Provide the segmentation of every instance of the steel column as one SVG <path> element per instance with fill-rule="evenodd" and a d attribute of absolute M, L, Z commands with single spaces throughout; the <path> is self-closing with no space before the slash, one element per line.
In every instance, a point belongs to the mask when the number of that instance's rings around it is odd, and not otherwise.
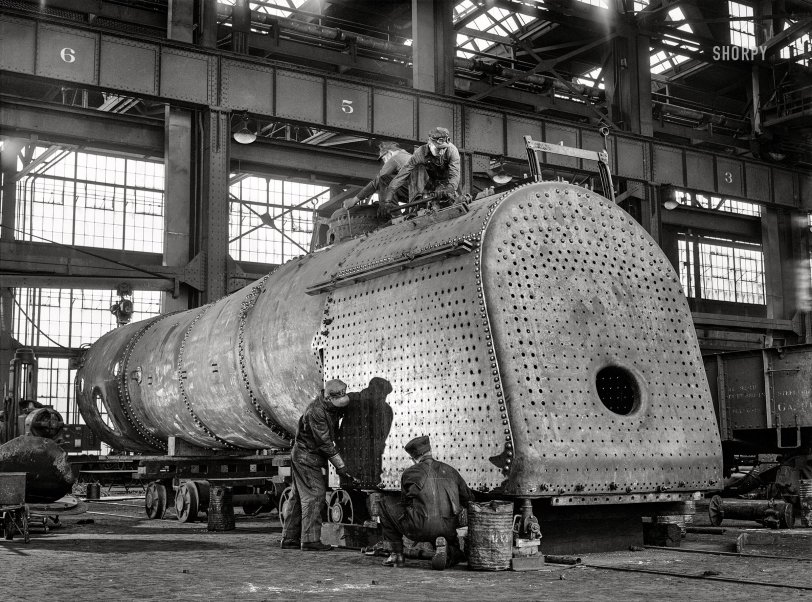
<path fill-rule="evenodd" d="M 203 158 L 202 223 L 203 251 L 205 255 L 205 291 L 202 299 L 207 303 L 226 295 L 227 289 L 228 226 L 228 201 L 230 122 L 230 112 L 212 110 L 203 112 L 204 137 Z"/>
<path fill-rule="evenodd" d="M 165 148 L 164 155 L 165 177 L 164 212 L 164 245 L 163 262 L 165 266 L 184 267 L 190 260 L 190 241 L 191 227 L 190 223 L 192 188 L 192 112 L 167 106 L 165 110 Z M 161 313 L 189 309 L 189 291 L 183 288 L 177 298 L 167 295 L 163 295 Z"/>

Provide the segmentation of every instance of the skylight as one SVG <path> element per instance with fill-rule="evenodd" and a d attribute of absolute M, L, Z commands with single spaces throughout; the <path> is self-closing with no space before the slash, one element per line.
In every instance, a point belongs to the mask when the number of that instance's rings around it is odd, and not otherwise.
<path fill-rule="evenodd" d="M 607 0 L 578 0 L 583 3 L 584 3 L 601 8 L 608 9 L 608 7 Z"/>
<path fill-rule="evenodd" d="M 795 59 L 798 64 L 808 67 L 812 67 L 812 59 L 808 53 L 812 53 L 812 36 L 808 33 L 797 38 L 780 51 L 780 57 L 789 59 L 794 56 L 798 56 L 807 53 L 805 58 Z M 794 24 L 792 21 L 787 20 L 784 29 L 787 29 Z"/>
<path fill-rule="evenodd" d="M 270 15 L 285 18 L 289 17 L 293 14 L 290 9 L 299 9 L 307 0 L 259 0 L 249 2 L 249 6 L 251 10 Z M 232 6 L 235 4 L 235 0 L 218 0 L 218 3 Z"/>
<path fill-rule="evenodd" d="M 465 19 L 464 27 L 459 28 L 456 38 L 457 56 L 464 58 L 475 58 L 478 53 L 485 53 L 505 55 L 512 53 L 512 47 L 514 39 L 511 35 L 518 35 L 522 27 L 534 21 L 533 17 L 510 11 L 493 5 L 485 11 L 481 5 L 476 5 L 470 0 L 463 0 L 455 5 L 454 12 L 454 20 L 455 24 Z M 477 35 L 476 31 L 483 35 Z"/>
<path fill-rule="evenodd" d="M 651 73 L 658 74 L 674 69 L 676 66 L 689 60 L 686 56 L 673 52 L 661 50 L 656 50 L 652 48 L 652 54 L 650 59 Z M 668 20 L 675 21 L 684 21 L 686 18 L 680 7 L 676 7 L 668 12 Z M 697 50 L 697 46 L 683 43 L 681 46 L 677 40 L 665 38 L 663 43 L 673 46 L 677 48 L 682 47 L 689 50 Z M 694 33 L 689 24 L 684 23 L 676 28 L 690 33 Z"/>
<path fill-rule="evenodd" d="M 756 48 L 756 43 L 754 18 L 754 11 L 752 7 L 738 2 L 728 1 L 730 18 L 730 40 L 731 44 L 744 48 Z M 748 20 L 739 20 L 741 19 L 750 19 Z"/>

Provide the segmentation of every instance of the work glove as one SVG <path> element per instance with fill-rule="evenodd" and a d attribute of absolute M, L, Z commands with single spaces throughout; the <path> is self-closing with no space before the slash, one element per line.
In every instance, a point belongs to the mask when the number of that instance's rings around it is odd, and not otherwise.
<path fill-rule="evenodd" d="M 342 480 L 349 481 L 354 487 L 358 487 L 361 485 L 361 481 L 349 473 L 345 467 L 340 470 L 337 470 L 337 473 Z"/>
<path fill-rule="evenodd" d="M 359 201 L 358 197 L 351 197 L 353 198 L 346 199 L 343 203 L 343 207 L 344 209 L 348 209 L 358 204 L 360 202 Z"/>
<path fill-rule="evenodd" d="M 396 209 L 395 204 L 386 201 L 378 202 L 377 216 L 382 219 L 387 219 L 391 218 L 392 211 Z"/>

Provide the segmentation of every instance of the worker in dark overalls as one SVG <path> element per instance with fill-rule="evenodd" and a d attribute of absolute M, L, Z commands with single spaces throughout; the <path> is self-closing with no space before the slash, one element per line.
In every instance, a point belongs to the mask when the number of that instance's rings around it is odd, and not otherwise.
<path fill-rule="evenodd" d="M 452 198 L 457 195 L 461 179 L 461 158 L 457 147 L 451 142 L 449 130 L 443 127 L 436 127 L 429 132 L 426 144 L 419 147 L 391 181 L 381 202 L 382 207 L 396 210 L 398 201 L 402 199 L 403 190 L 408 190 L 408 197 L 411 202 L 419 193 L 442 192 Z"/>
<path fill-rule="evenodd" d="M 381 208 L 381 202 L 384 198 L 388 186 L 404 165 L 408 162 L 412 155 L 403 149 L 396 142 L 384 141 L 379 144 L 379 160 L 383 161 L 383 166 L 375 178 L 370 181 L 353 197 L 344 201 L 343 208 L 348 209 L 358 204 L 365 204 L 377 192 L 379 212 Z M 408 203 L 408 190 L 404 188 L 394 196 L 394 203 Z"/>
<path fill-rule="evenodd" d="M 389 557 L 382 562 L 384 566 L 402 567 L 406 565 L 403 555 L 403 535 L 416 542 L 430 541 L 435 543 L 435 552 L 431 562 L 432 569 L 443 570 L 462 559 L 456 530 L 459 525 L 459 514 L 472 499 L 472 493 L 459 473 L 452 467 L 433 458 L 429 437 L 422 436 L 413 439 L 406 444 L 405 448 L 415 465 L 405 470 L 401 479 L 401 498 L 385 497 L 380 504 L 380 523 L 382 527 L 384 544 L 390 551 Z"/>
<path fill-rule="evenodd" d="M 323 471 L 329 460 L 339 476 L 356 484 L 360 483 L 349 474 L 334 442 L 344 410 L 358 393 L 347 394 L 347 385 L 339 380 L 331 380 L 326 383 L 323 395 L 318 396 L 307 408 L 299 421 L 295 442 L 291 452 L 292 496 L 289 502 L 289 511 L 284 523 L 281 549 L 299 549 L 307 551 L 326 551 L 332 549 L 331 545 L 321 543 L 322 509 L 326 502 L 326 483 Z"/>

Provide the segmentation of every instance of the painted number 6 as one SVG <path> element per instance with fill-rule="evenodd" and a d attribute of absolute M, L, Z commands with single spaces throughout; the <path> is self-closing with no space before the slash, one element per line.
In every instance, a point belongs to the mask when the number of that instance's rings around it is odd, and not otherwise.
<path fill-rule="evenodd" d="M 347 114 L 350 114 L 354 112 L 354 108 L 352 105 L 353 101 L 352 100 L 342 99 L 341 111 Z"/>
<path fill-rule="evenodd" d="M 67 63 L 72 63 L 76 61 L 75 50 L 68 48 L 63 48 L 60 52 L 60 56 L 63 61 Z"/>

